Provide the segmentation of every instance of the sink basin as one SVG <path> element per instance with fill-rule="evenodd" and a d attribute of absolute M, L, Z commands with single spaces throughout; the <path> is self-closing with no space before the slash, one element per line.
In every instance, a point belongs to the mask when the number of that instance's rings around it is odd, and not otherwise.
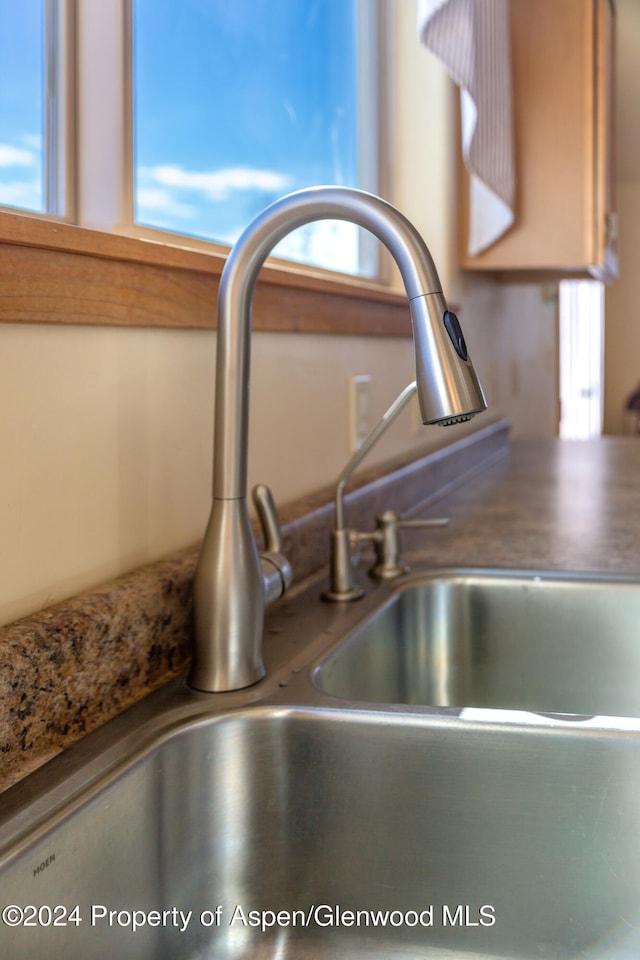
<path fill-rule="evenodd" d="M 540 719 L 538 726 L 465 722 L 455 718 L 368 710 L 261 706 L 183 723 L 115 764 L 109 774 L 93 768 L 92 785 L 76 793 L 60 785 L 52 802 L 45 789 L 33 802 L 34 810 L 12 811 L 12 824 L 0 825 L 0 902 L 18 907 L 0 926 L 0 953 L 15 960 L 133 957 L 142 960 L 214 957 L 218 960 L 338 960 L 479 958 L 521 960 L 636 960 L 640 949 L 640 737 Z M 7 926 L 17 916 L 31 920 L 29 926 Z"/>
<path fill-rule="evenodd" d="M 530 573 L 468 572 L 441 572 L 399 590 L 320 664 L 313 677 L 317 687 L 329 695 L 350 700 L 460 708 L 469 707 L 513 709 L 540 712 L 640 718 L 640 583 L 626 579 L 560 576 Z"/>

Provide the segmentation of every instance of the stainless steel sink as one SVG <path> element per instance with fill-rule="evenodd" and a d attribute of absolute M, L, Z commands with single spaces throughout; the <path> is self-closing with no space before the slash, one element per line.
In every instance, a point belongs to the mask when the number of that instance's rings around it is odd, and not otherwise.
<path fill-rule="evenodd" d="M 324 693 L 347 700 L 454 707 L 486 707 L 542 712 L 640 718 L 640 582 L 626 579 L 516 573 L 452 571 L 425 577 L 394 594 L 383 606 L 365 620 L 315 671 L 314 682 Z"/>
<path fill-rule="evenodd" d="M 302 960 L 450 960 L 637 960 L 640 951 L 640 653 L 638 586 L 630 581 L 460 572 L 418 578 L 390 596 L 382 586 L 363 601 L 362 612 L 311 602 L 303 595 L 287 602 L 269 628 L 269 677 L 260 685 L 235 694 L 199 695 L 176 680 L 3 794 L 0 809 L 0 956 L 15 960 L 133 958 L 137 960 Z M 617 720 L 587 720 L 579 714 L 603 714 Z M 467 707 L 507 707 L 509 715 Z"/>
<path fill-rule="evenodd" d="M 101 743 L 102 759 L 89 760 L 80 791 L 63 778 L 47 793 L 45 773 L 24 809 L 15 806 L 0 829 L 0 906 L 15 905 L 0 925 L 0 953 L 15 960 L 95 958 L 257 960 L 376 958 L 555 960 L 638 960 L 640 945 L 640 733 L 622 735 L 549 720 L 530 726 L 471 722 L 419 713 L 276 705 L 253 707 L 172 723 L 134 750 Z M 13 927 L 6 924 L 19 916 L 33 925 Z"/>

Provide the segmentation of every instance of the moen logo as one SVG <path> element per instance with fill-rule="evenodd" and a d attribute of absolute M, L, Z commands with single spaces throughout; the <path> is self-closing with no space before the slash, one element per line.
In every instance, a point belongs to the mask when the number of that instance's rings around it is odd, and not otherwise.
<path fill-rule="evenodd" d="M 481 926 L 486 927 L 492 926 L 496 923 L 495 908 L 489 905 L 483 905 L 475 912 L 469 905 L 459 905 L 455 908 L 444 905 L 442 911 L 442 920 L 443 926 L 473 927 Z"/>
<path fill-rule="evenodd" d="M 46 859 L 40 863 L 37 867 L 33 868 L 33 876 L 34 878 L 50 867 L 55 860 L 55 853 L 51 853 Z"/>

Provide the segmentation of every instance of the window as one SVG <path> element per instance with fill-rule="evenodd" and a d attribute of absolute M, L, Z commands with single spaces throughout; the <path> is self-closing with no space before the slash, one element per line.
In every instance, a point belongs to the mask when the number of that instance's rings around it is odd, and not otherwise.
<path fill-rule="evenodd" d="M 135 221 L 232 244 L 246 226 L 267 204 L 293 189 L 320 183 L 359 184 L 358 138 L 357 3 L 352 0 L 234 0 L 182 0 L 133 0 L 133 48 Z M 279 252 L 290 258 L 357 272 L 357 242 L 350 224 L 314 224 L 286 239 Z"/>
<path fill-rule="evenodd" d="M 42 213 L 46 211 L 45 170 L 45 55 L 45 20 L 43 0 L 0 0 L 0 204 Z"/>
<path fill-rule="evenodd" d="M 287 192 L 313 183 L 336 182 L 377 190 L 377 4 L 371 0 L 161 0 L 20 0 L 0 0 L 2 98 L 0 102 L 0 204 L 61 216 L 89 227 L 142 236 L 150 229 L 230 244 L 263 206 Z M 277 255 L 350 273 L 373 274 L 376 269 L 370 238 L 348 223 L 322 223 L 303 228 L 284 240 Z M 65 125 L 63 74 L 66 81 L 76 76 L 77 138 Z M 73 10 L 77 9 L 77 48 L 73 64 L 63 40 Z M 67 141 L 74 148 L 61 155 Z"/>

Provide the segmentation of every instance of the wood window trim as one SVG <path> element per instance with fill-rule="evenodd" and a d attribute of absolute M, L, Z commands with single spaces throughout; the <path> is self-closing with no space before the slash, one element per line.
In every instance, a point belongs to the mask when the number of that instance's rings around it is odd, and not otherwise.
<path fill-rule="evenodd" d="M 33 216 L 1 212 L 0 217 L 0 323 L 157 327 L 187 329 L 215 329 L 218 284 L 226 254 L 215 248 L 210 252 L 159 241 L 111 234 Z M 260 273 L 252 320 L 256 331 L 410 337 L 410 316 L 405 296 L 377 283 L 298 267 L 270 260 Z"/>

